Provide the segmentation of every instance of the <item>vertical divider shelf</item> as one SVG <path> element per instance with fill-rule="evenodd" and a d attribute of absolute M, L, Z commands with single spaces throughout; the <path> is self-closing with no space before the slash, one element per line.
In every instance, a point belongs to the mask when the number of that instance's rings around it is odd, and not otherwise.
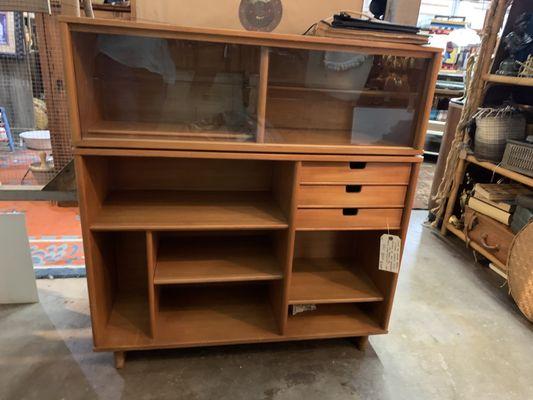
<path fill-rule="evenodd" d="M 257 142 L 261 143 L 264 142 L 266 125 L 266 109 L 268 85 L 269 65 L 269 48 L 262 46 L 260 54 L 260 61 L 259 78 L 257 114 Z"/>
<path fill-rule="evenodd" d="M 291 189 L 290 202 L 287 206 L 288 227 L 287 232 L 287 243 L 286 256 L 284 268 L 284 272 L 283 289 L 281 301 L 282 302 L 281 311 L 281 333 L 285 335 L 288 316 L 288 302 L 292 271 L 293 258 L 294 254 L 295 236 L 296 229 L 295 226 L 295 218 L 297 207 L 297 200 L 299 185 L 301 165 L 300 160 L 294 164 L 293 174 L 292 177 L 285 177 L 286 180 L 293 178 L 285 184 L 292 185 Z"/>
<path fill-rule="evenodd" d="M 160 287 L 154 284 L 154 278 L 158 247 L 158 242 L 157 233 L 152 231 L 146 231 L 147 258 L 148 290 L 148 297 L 150 321 L 150 329 L 151 337 L 155 338 L 157 334 L 157 320 L 159 308 L 159 295 Z"/>

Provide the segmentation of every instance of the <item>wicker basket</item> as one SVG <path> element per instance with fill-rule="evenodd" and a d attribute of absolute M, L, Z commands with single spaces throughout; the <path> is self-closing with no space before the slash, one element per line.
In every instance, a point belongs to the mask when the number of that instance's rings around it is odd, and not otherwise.
<path fill-rule="evenodd" d="M 506 146 L 502 161 L 502 166 L 508 169 L 521 173 L 530 177 L 533 177 L 533 144 L 514 140 L 509 140 Z"/>
<path fill-rule="evenodd" d="M 523 114 L 510 107 L 500 109 L 493 109 L 487 108 L 479 110 L 474 117 L 476 121 L 475 145 L 474 150 L 477 159 L 491 161 L 499 163 L 502 159 L 508 139 L 514 139 L 521 140 L 525 138 L 526 132 L 526 120 Z"/>
<path fill-rule="evenodd" d="M 522 312 L 529 320 L 533 322 L 533 264 L 531 261 L 533 258 L 533 246 L 530 245 L 533 241 L 533 223 L 532 221 L 515 236 L 509 252 L 509 256 L 507 264 L 508 268 L 508 277 L 510 293 Z"/>

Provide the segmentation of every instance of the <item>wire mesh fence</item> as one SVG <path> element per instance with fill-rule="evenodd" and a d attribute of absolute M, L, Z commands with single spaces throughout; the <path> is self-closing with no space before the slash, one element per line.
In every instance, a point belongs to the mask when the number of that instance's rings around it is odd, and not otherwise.
<path fill-rule="evenodd" d="M 45 184 L 72 159 L 72 154 L 61 48 L 59 29 L 57 18 L 61 13 L 61 1 L 53 0 L 51 4 L 51 14 L 19 11 L 2 11 L 0 1 L 0 184 L 11 185 Z"/>

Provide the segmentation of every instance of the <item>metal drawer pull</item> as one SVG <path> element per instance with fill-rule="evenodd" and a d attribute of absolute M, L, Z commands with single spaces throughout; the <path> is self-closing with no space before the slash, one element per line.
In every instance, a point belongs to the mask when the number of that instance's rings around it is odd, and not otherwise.
<path fill-rule="evenodd" d="M 366 162 L 350 162 L 349 165 L 350 169 L 364 169 L 366 166 Z"/>
<path fill-rule="evenodd" d="M 488 250 L 498 251 L 499 249 L 499 245 L 489 245 L 487 242 L 488 234 L 483 234 L 481 237 L 481 243 L 484 248 Z"/>
<path fill-rule="evenodd" d="M 343 215 L 346 216 L 354 216 L 358 214 L 358 209 L 356 208 L 344 208 L 343 211 Z"/>
<path fill-rule="evenodd" d="M 347 185 L 346 188 L 346 193 L 360 193 L 362 189 L 362 186 L 360 185 Z"/>

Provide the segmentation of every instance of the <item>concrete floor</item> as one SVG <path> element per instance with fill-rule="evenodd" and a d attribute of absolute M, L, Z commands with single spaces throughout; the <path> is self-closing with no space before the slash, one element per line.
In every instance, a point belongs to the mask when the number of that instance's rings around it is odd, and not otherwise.
<path fill-rule="evenodd" d="M 124 370 L 114 370 L 111 353 L 92 353 L 90 324 L 85 279 L 39 280 L 40 304 L 0 307 L 0 400 L 38 399 L 228 399 L 232 400 L 317 399 L 484 399 L 533 399 L 533 325 L 524 318 L 508 296 L 500 278 L 487 269 L 473 263 L 471 255 L 465 250 L 458 254 L 450 251 L 459 249 L 421 225 L 427 212 L 414 212 L 389 335 L 371 338 L 371 347 L 362 354 L 348 340 L 337 340 L 130 353 Z"/>

